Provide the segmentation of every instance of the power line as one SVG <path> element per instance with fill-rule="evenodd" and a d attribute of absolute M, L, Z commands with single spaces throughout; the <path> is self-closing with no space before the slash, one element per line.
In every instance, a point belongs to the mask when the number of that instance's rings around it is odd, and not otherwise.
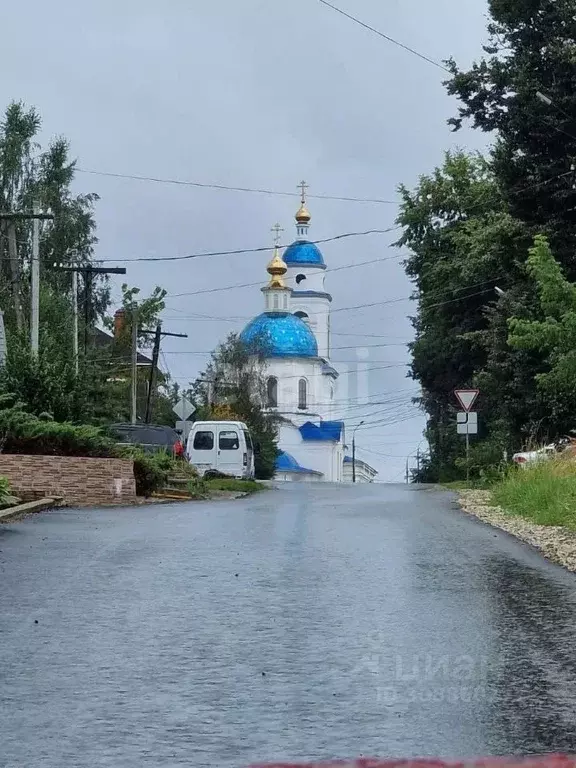
<path fill-rule="evenodd" d="M 411 295 L 398 298 L 333 309 L 332 313 L 368 308 L 376 306 L 380 306 L 419 299 Z M 249 320 L 253 316 L 239 316 L 232 318 L 227 318 L 215 316 L 201 315 L 203 316 L 187 316 L 175 318 L 169 318 L 173 321 L 193 321 L 197 320 L 214 321 L 239 322 Z M 484 290 L 446 300 L 432 304 L 426 304 L 425 309 L 434 308 L 491 292 L 494 288 L 490 287 Z M 456 289 L 448 289 L 456 292 L 465 291 L 475 287 L 495 282 L 505 276 L 501 274 L 494 277 Z M 334 347 L 331 349 L 353 349 L 357 345 L 345 347 Z M 401 344 L 373 345 L 367 346 L 405 346 Z M 364 334 L 338 334 L 341 335 L 356 335 L 364 338 Z M 384 335 L 372 334 L 371 337 L 382 338 Z M 436 291 L 429 295 L 440 294 L 444 291 Z M 310 315 L 323 313 L 310 313 Z M 407 341 L 406 344 L 411 342 Z"/>
<path fill-rule="evenodd" d="M 239 186 L 235 186 L 212 183 L 207 183 L 169 178 L 154 177 L 141 175 L 109 172 L 80 168 L 75 168 L 77 172 L 91 175 L 164 184 L 229 191 L 278 196 L 299 197 L 301 193 Z M 340 196 L 323 194 L 309 194 L 308 198 L 348 202 L 376 204 L 397 205 L 399 201 L 376 198 L 364 198 Z"/>
<path fill-rule="evenodd" d="M 235 249 L 227 251 L 218 251 L 197 253 L 180 256 L 154 257 L 138 257 L 130 259 L 111 259 L 97 260 L 98 263 L 105 263 L 111 261 L 123 263 L 138 262 L 164 262 L 188 260 L 205 257 L 236 255 L 264 252 L 273 250 L 275 246 L 271 245 L 254 248 Z M 375 229 L 357 232 L 348 232 L 340 234 L 327 238 L 311 241 L 307 241 L 313 244 L 322 244 L 348 238 L 375 235 L 387 234 L 401 227 L 395 226 L 383 230 Z M 279 249 L 284 249 L 288 248 L 290 244 L 278 245 Z"/>
<path fill-rule="evenodd" d="M 448 73 L 452 74 L 450 70 L 445 66 L 422 53 L 412 48 L 389 36 L 356 17 L 335 6 L 326 0 L 318 0 L 324 5 L 328 7 L 357 24 L 395 45 L 401 48 L 423 60 Z"/>
<path fill-rule="evenodd" d="M 239 288 L 251 287 L 261 285 L 260 282 L 237 284 L 192 292 L 167 295 L 174 298 L 191 295 L 199 295 L 205 293 L 212 293 Z M 514 194 L 518 195 L 527 191 L 544 186 L 552 182 L 566 177 L 572 175 L 573 171 L 569 171 L 554 176 L 549 179 L 532 183 L 515 191 Z M 373 263 L 401 258 L 403 254 L 398 254 L 398 256 L 389 257 L 361 262 L 357 264 L 349 264 L 327 270 L 327 272 L 333 272 Z M 316 244 L 321 244 L 325 242 L 347 236 L 355 236 L 355 234 L 389 233 L 404 228 L 400 225 L 383 230 L 374 230 L 367 233 L 350 233 L 325 240 L 312 241 Z M 492 201 L 501 200 L 500 194 L 493 194 L 482 199 L 468 209 L 467 214 L 477 209 L 483 208 Z M 201 255 L 226 255 L 229 253 L 239 253 L 258 252 L 271 250 L 270 247 L 256 249 L 208 254 L 198 254 Z M 196 256 L 191 256 L 187 258 L 194 258 Z M 175 257 L 178 258 L 185 258 L 187 257 Z M 409 244 L 406 247 L 410 248 Z M 287 246 L 280 246 L 284 248 Z"/>
<path fill-rule="evenodd" d="M 395 363 L 388 361 L 384 361 L 388 364 L 375 366 L 364 370 L 364 372 L 385 370 L 406 367 L 407 363 L 404 362 L 400 363 Z M 178 377 L 172 377 L 177 381 L 185 381 L 188 383 L 192 383 L 189 376 L 180 376 Z M 310 374 L 305 377 L 308 379 L 320 377 L 325 377 L 326 373 L 319 373 L 317 374 Z M 302 374 L 295 374 L 293 375 L 283 377 L 283 379 L 302 378 Z M 344 361 L 335 361 L 337 364 Z M 345 376 L 350 372 L 344 372 Z M 370 361 L 374 363 L 378 361 Z"/>
<path fill-rule="evenodd" d="M 167 297 L 174 298 L 199 295 L 213 293 L 242 288 L 262 286 L 262 281 L 249 282 L 251 283 L 236 284 L 206 289 L 202 289 L 197 291 L 174 294 L 167 294 Z M 402 254 L 398 254 L 394 256 L 382 257 L 368 260 L 363 262 L 351 263 L 337 267 L 326 269 L 326 274 L 373 264 L 395 260 L 402 258 Z M 385 233 L 399 229 L 401 227 L 395 227 L 381 232 Z M 263 250 L 271 250 L 269 247 Z M 326 242 L 324 241 L 315 241 L 318 242 Z M 386 246 L 391 248 L 391 245 Z"/>
<path fill-rule="evenodd" d="M 409 296 L 352 306 L 333 309 L 333 313 L 396 303 L 412 300 L 417 300 L 418 296 L 409 295 Z M 251 319 L 252 316 L 245 316 L 227 317 L 203 315 L 193 315 L 170 319 L 183 321 L 202 320 L 235 322 L 239 322 Z M 456 289 L 448 289 L 456 292 L 465 291 L 475 287 L 494 282 L 506 276 L 500 274 L 491 278 Z M 465 296 L 453 298 L 436 304 L 426 305 L 426 308 L 431 308 L 463 299 L 473 297 L 492 290 L 492 288 L 488 288 L 483 291 Z M 379 334 L 357 334 L 339 333 L 338 335 L 382 338 L 385 335 Z M 444 293 L 442 291 L 436 291 L 429 294 L 431 295 Z M 321 312 L 309 314 L 323 314 Z"/>

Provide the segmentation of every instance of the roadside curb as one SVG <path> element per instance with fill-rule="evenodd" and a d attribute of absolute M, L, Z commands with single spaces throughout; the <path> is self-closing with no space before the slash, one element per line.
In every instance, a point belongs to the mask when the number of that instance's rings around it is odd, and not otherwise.
<path fill-rule="evenodd" d="M 544 526 L 529 521 L 519 516 L 507 514 L 500 508 L 491 504 L 489 491 L 462 490 L 458 492 L 460 507 L 464 512 L 493 527 L 501 530 L 521 541 L 533 547 L 548 560 L 567 569 L 571 572 L 576 573 L 576 531 L 562 526 Z"/>
<path fill-rule="evenodd" d="M 62 505 L 62 499 L 49 497 L 22 504 L 0 511 L 0 523 L 9 522 L 29 514 L 42 512 L 57 506 Z"/>

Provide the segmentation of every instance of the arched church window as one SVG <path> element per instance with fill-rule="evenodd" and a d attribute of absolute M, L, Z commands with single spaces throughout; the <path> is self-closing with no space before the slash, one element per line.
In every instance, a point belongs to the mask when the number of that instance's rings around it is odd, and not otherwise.
<path fill-rule="evenodd" d="M 302 274 L 298 274 L 295 279 L 296 284 L 300 284 L 302 281 L 306 280 L 306 275 Z"/>
<path fill-rule="evenodd" d="M 277 407 L 278 403 L 278 380 L 274 377 L 269 377 L 267 381 L 267 407 Z"/>
<path fill-rule="evenodd" d="M 279 297 L 277 293 L 275 293 L 273 297 L 273 308 L 275 309 L 279 309 Z"/>
<path fill-rule="evenodd" d="M 303 320 L 308 320 L 309 318 L 308 314 L 306 312 L 300 311 L 298 311 L 294 313 L 296 317 L 298 317 Z"/>
<path fill-rule="evenodd" d="M 307 409 L 307 381 L 304 379 L 300 379 L 298 387 L 298 408 L 302 410 Z"/>

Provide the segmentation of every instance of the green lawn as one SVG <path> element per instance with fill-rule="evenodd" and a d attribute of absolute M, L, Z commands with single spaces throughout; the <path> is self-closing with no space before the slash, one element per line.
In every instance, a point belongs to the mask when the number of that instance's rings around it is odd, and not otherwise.
<path fill-rule="evenodd" d="M 576 461 L 568 459 L 556 459 L 536 464 L 524 469 L 512 468 L 504 479 L 491 488 L 493 502 L 510 514 L 521 516 L 541 525 L 559 525 L 576 529 Z"/>
<path fill-rule="evenodd" d="M 254 493 L 263 490 L 265 486 L 254 480 L 246 480 L 231 478 L 215 478 L 204 481 L 208 491 L 223 491 L 249 493 Z"/>

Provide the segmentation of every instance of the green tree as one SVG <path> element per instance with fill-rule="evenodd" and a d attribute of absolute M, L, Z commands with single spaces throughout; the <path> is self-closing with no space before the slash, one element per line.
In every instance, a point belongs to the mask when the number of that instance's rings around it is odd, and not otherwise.
<path fill-rule="evenodd" d="M 576 195 L 570 166 L 576 156 L 576 93 L 574 87 L 574 68 L 576 64 L 576 17 L 574 0 L 489 0 L 490 22 L 488 26 L 489 42 L 483 49 L 487 55 L 466 71 L 460 71 L 454 61 L 448 62 L 453 75 L 447 90 L 460 99 L 459 116 L 450 121 L 456 130 L 468 119 L 475 128 L 495 134 L 495 143 L 491 155 L 491 167 L 497 184 L 511 216 L 527 224 L 533 237 L 539 232 L 548 234 L 553 249 L 571 280 L 576 276 L 576 253 L 574 246 L 576 231 Z M 543 93 L 554 102 L 550 105 L 539 100 L 538 92 Z"/>
<path fill-rule="evenodd" d="M 536 375 L 537 386 L 543 394 L 553 420 L 567 432 L 573 427 L 576 410 L 576 286 L 565 278 L 560 265 L 554 258 L 547 239 L 543 236 L 537 236 L 529 254 L 526 268 L 537 287 L 540 311 L 538 320 L 513 317 L 510 321 L 510 345 L 517 350 L 537 351 L 545 356 L 546 369 Z"/>
<path fill-rule="evenodd" d="M 55 290 L 69 292 L 70 276 L 52 269 L 54 264 L 85 264 L 90 262 L 96 240 L 95 232 L 94 205 L 98 198 L 95 194 L 72 195 L 71 188 L 75 173 L 75 161 L 69 159 L 69 143 L 62 137 L 55 138 L 44 152 L 36 140 L 41 127 L 40 117 L 34 108 L 26 108 L 21 102 L 13 102 L 7 108 L 3 119 L 0 123 L 0 210 L 21 213 L 30 212 L 35 200 L 55 215 L 54 222 L 43 222 L 40 249 L 43 283 L 53 286 Z M 20 219 L 14 222 L 12 228 L 9 221 L 0 222 L 0 305 L 4 309 L 6 325 L 10 331 L 14 327 L 21 333 L 26 327 L 26 309 L 29 305 L 29 278 L 32 224 L 29 220 Z M 93 320 L 102 315 L 109 298 L 105 280 L 95 280 L 92 289 Z"/>
<path fill-rule="evenodd" d="M 218 419 L 224 411 L 246 423 L 251 433 L 255 447 L 255 462 L 256 476 L 260 479 L 269 479 L 274 475 L 276 458 L 278 454 L 277 443 L 277 418 L 264 409 L 266 387 L 265 370 L 265 345 L 255 345 L 247 347 L 236 334 L 230 334 L 226 341 L 218 346 L 201 378 L 193 389 L 192 395 L 198 407 L 197 418 Z"/>
<path fill-rule="evenodd" d="M 0 211 L 29 213 L 35 201 L 54 215 L 54 221 L 42 223 L 40 250 L 42 280 L 40 300 L 40 353 L 36 359 L 30 352 L 27 328 L 32 223 L 25 219 L 0 221 L 0 304 L 5 318 L 8 352 L 6 363 L 0 371 L 0 395 L 12 393 L 34 414 L 48 413 L 58 421 L 104 423 L 129 418 L 129 395 L 131 328 L 136 310 L 139 324 L 138 341 L 140 348 L 150 348 L 154 338 L 144 330 L 154 330 L 164 306 L 165 291 L 157 287 L 149 298 L 139 299 L 139 288 L 123 287 L 124 330 L 107 346 L 91 346 L 77 373 L 73 352 L 73 310 L 70 273 L 54 270 L 54 265 L 87 265 L 92 263 L 97 240 L 94 207 L 98 197 L 94 193 L 74 194 L 72 190 L 76 169 L 67 140 L 57 136 L 43 149 L 38 142 L 41 120 L 35 109 L 14 101 L 8 106 L 0 123 Z M 106 316 L 110 301 L 107 280 L 95 278 L 84 289 L 79 304 L 86 307 L 87 291 L 90 287 L 90 329 L 103 320 L 111 328 L 114 321 Z M 165 375 L 160 379 L 153 417 L 173 423 L 170 412 L 175 392 Z M 148 369 L 141 372 L 139 404 L 144 415 Z"/>
<path fill-rule="evenodd" d="M 76 373 L 72 341 L 72 308 L 67 296 L 57 294 L 50 286 L 44 285 L 41 292 L 41 307 L 44 320 L 40 328 L 39 354 L 37 359 L 31 352 L 27 335 L 13 331 L 7 338 L 7 356 L 4 366 L 0 368 L 0 394 L 12 393 L 29 412 L 37 415 L 48 413 L 57 421 L 64 421 L 89 423 L 102 420 L 106 410 L 106 368 L 98 361 L 80 367 L 78 377 Z"/>
<path fill-rule="evenodd" d="M 430 177 L 423 177 L 413 195 L 402 189 L 404 201 L 399 221 L 405 228 L 401 243 L 412 250 L 406 268 L 416 284 L 419 305 L 415 328 L 413 375 L 423 384 L 422 403 L 428 414 L 428 435 L 432 452 L 427 466 L 433 478 L 460 472 L 451 391 L 455 385 L 481 388 L 482 443 L 475 450 L 479 465 L 501 450 L 512 450 L 527 441 L 554 438 L 570 429 L 573 406 L 562 369 L 550 348 L 509 336 L 509 317 L 521 323 L 543 322 L 533 268 L 524 269 L 529 249 L 536 235 L 545 234 L 568 279 L 576 281 L 576 194 L 572 164 L 576 155 L 576 92 L 572 86 L 576 56 L 576 17 L 574 0 L 489 0 L 488 40 L 483 57 L 467 71 L 460 71 L 454 61 L 448 61 L 452 76 L 446 88 L 460 100 L 458 116 L 449 121 L 456 131 L 468 120 L 476 128 L 493 135 L 494 143 L 485 159 L 448 155 L 444 167 Z M 505 295 L 497 299 L 492 289 L 497 284 L 505 289 Z M 458 284 L 470 286 L 470 290 L 458 292 Z M 537 95 L 543 92 L 551 104 Z"/>
<path fill-rule="evenodd" d="M 512 293 L 505 302 L 498 301 L 495 286 L 516 287 L 514 295 L 515 304 L 524 305 L 530 295 L 530 287 L 517 256 L 520 245 L 529 243 L 523 225 L 509 216 L 489 164 L 479 154 L 446 153 L 444 164 L 429 176 L 423 176 L 413 192 L 401 186 L 402 204 L 398 222 L 405 229 L 397 245 L 410 249 L 405 266 L 416 287 L 414 296 L 418 303 L 418 314 L 413 320 L 416 336 L 412 349 L 412 376 L 422 384 L 421 403 L 428 416 L 427 436 L 431 451 L 427 464 L 428 480 L 453 479 L 462 473 L 456 462 L 462 452 L 462 440 L 456 435 L 454 388 L 481 385 L 484 437 L 507 428 L 511 444 L 531 417 L 525 377 L 518 376 L 518 360 L 511 359 L 507 339 L 507 313 Z"/>
<path fill-rule="evenodd" d="M 140 297 L 140 289 L 122 284 L 122 304 L 114 317 L 105 317 L 105 326 L 113 332 L 113 339 L 108 349 L 97 350 L 96 354 L 102 365 L 106 366 L 109 386 L 111 421 L 128 421 L 131 414 L 131 386 L 132 330 L 136 322 L 138 349 L 150 349 L 154 341 L 154 330 L 160 322 L 160 314 L 164 310 L 166 291 L 157 285 L 149 297 Z M 175 402 L 173 389 L 170 384 L 168 375 L 157 372 L 155 378 L 153 421 L 158 418 L 160 423 L 168 423 L 173 426 L 175 418 L 170 411 Z M 145 417 L 150 371 L 150 367 L 139 367 L 138 372 L 137 401 L 137 418 L 143 421 Z"/>

